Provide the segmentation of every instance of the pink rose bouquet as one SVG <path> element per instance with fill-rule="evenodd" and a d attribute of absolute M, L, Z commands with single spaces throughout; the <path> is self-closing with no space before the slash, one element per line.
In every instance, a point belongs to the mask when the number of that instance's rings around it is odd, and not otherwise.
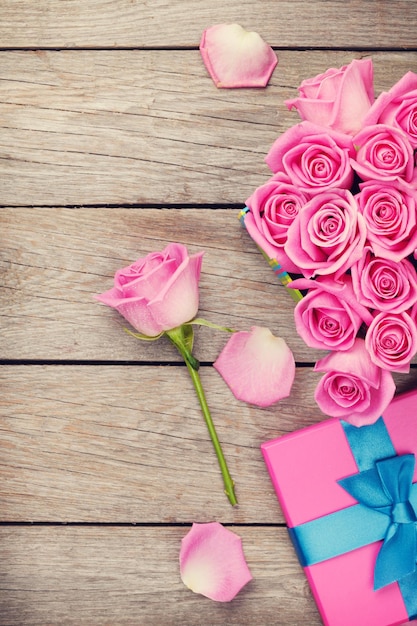
<path fill-rule="evenodd" d="M 364 59 L 305 80 L 299 87 L 299 97 L 286 102 L 289 109 L 296 108 L 303 119 L 276 139 L 265 159 L 274 175 L 247 199 L 241 218 L 249 233 L 284 284 L 296 293 L 295 326 L 298 333 L 309 347 L 329 351 L 314 368 L 324 374 L 314 396 L 323 413 L 347 420 L 357 426 L 374 422 L 383 412 L 396 391 L 391 372 L 407 373 L 417 348 L 417 75 L 409 71 L 390 91 L 374 98 L 372 59 Z"/>

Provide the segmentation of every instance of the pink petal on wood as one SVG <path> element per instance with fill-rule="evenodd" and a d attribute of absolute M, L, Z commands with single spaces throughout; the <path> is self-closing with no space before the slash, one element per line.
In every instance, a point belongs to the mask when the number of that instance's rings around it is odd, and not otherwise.
<path fill-rule="evenodd" d="M 237 594 L 252 578 L 243 553 L 242 542 L 240 537 L 217 522 L 208 523 L 193 523 L 192 528 L 182 540 L 180 554 L 180 570 L 181 578 L 185 585 L 193 591 L 219 602 L 230 602 Z"/>
<path fill-rule="evenodd" d="M 269 406 L 275 402 L 289 395 L 295 375 L 295 364 L 293 355 L 284 339 L 274 336 L 269 329 L 261 327 L 252 327 L 251 332 L 241 331 L 233 334 L 215 362 L 214 367 L 223 378 L 237 399 L 263 407 Z"/>
<path fill-rule="evenodd" d="M 247 31 L 237 24 L 219 24 L 206 29 L 203 33 L 200 45 L 200 51 L 205 65 L 217 88 L 262 87 L 266 86 L 278 61 L 277 56 L 269 45 L 262 39 L 258 33 Z"/>

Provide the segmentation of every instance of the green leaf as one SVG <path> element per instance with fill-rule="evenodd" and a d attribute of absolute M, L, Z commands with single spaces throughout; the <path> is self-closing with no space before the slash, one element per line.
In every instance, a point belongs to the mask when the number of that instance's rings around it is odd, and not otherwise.
<path fill-rule="evenodd" d="M 188 353 L 185 357 L 184 355 L 185 360 L 189 363 L 193 370 L 198 371 L 200 366 L 200 364 L 199 360 L 194 357 L 191 353 Z"/>
<path fill-rule="evenodd" d="M 202 318 L 196 318 L 186 323 L 185 322 L 184 326 L 197 325 L 209 327 L 215 329 L 226 332 L 232 333 L 237 332 L 236 330 L 228 327 L 218 325 L 212 322 L 206 320 Z"/>
<path fill-rule="evenodd" d="M 166 334 L 174 345 L 175 345 L 187 364 L 191 366 L 193 370 L 197 371 L 199 368 L 199 361 L 192 355 L 192 351 L 194 332 L 191 326 L 182 325 L 182 326 L 166 331 Z"/>
<path fill-rule="evenodd" d="M 163 333 L 163 332 L 156 336 L 148 336 L 140 333 L 136 333 L 125 327 L 122 329 L 128 334 L 138 339 L 146 341 L 155 341 L 162 337 Z"/>
<path fill-rule="evenodd" d="M 185 345 L 190 353 L 192 352 L 194 340 L 194 333 L 193 329 L 191 325 L 184 325 L 181 327 Z"/>

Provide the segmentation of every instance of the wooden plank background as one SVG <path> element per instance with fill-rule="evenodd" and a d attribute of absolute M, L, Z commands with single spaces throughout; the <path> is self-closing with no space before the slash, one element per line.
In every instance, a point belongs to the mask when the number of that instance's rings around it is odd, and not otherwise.
<path fill-rule="evenodd" d="M 6 206 L 24 205 L 59 206 L 138 204 L 142 206 L 159 205 L 243 204 L 252 191 L 271 175 L 264 161 L 267 150 L 279 134 L 299 120 L 297 114 L 286 109 L 284 99 L 294 96 L 302 79 L 316 74 L 331 66 L 340 66 L 365 53 L 346 51 L 279 51 L 279 62 L 268 89 L 217 90 L 207 75 L 198 51 L 134 50 L 73 51 L 3 51 L 0 69 L 2 96 L 0 147 L 2 157 L 2 203 Z M 416 62 L 416 52 L 366 53 L 374 58 L 376 91 L 386 90 Z"/>
<path fill-rule="evenodd" d="M 103 48 L 194 47 L 198 45 L 203 30 L 211 24 L 237 22 L 249 29 L 258 31 L 273 47 L 288 48 L 308 48 L 312 47 L 382 49 L 414 47 L 415 43 L 415 25 L 416 9 L 413 2 L 406 0 L 316 0 L 310 3 L 303 0 L 269 0 L 258 2 L 251 0 L 231 0 L 226 3 L 221 0 L 212 0 L 209 4 L 203 0 L 153 0 L 149 2 L 142 0 L 45 0 L 35 3 L 30 0 L 2 0 L 1 11 L 0 39 L 4 47 L 42 48 L 95 47 Z"/>
<path fill-rule="evenodd" d="M 249 2 L 138 0 L 1 0 L 0 7 L 0 161 L 1 294 L 0 375 L 0 626 L 116 625 L 319 625 L 321 620 L 287 536 L 284 521 L 258 448 L 262 442 L 323 419 L 312 397 L 318 378 L 311 366 L 321 353 L 307 349 L 293 331 L 293 304 L 239 224 L 237 216 L 247 197 L 270 176 L 263 159 L 275 137 L 299 119 L 285 108 L 284 100 L 294 96 L 300 80 L 368 55 L 373 57 L 376 91 L 386 90 L 408 70 L 417 71 L 417 4 L 407 1 L 306 0 Z M 224 496 L 212 448 L 186 369 L 167 341 L 144 344 L 124 334 L 119 316 L 93 300 L 93 294 L 109 289 L 115 269 L 172 241 L 181 241 L 193 252 L 205 249 L 200 292 L 200 316 L 241 330 L 263 324 L 286 339 L 298 361 L 292 396 L 265 410 L 237 402 L 211 365 L 228 337 L 210 329 L 197 329 L 196 356 L 202 361 L 201 376 L 236 487 L 240 505 L 232 509 Z M 178 563 L 179 543 L 193 521 L 226 523 L 241 536 L 254 579 L 231 604 L 217 604 L 189 592 L 180 581 Z M 198 44 L 204 27 L 223 22 L 237 22 L 260 33 L 276 50 L 280 61 L 266 90 L 216 90 L 200 59 Z M 417 386 L 417 369 L 395 378 L 400 392 Z"/>

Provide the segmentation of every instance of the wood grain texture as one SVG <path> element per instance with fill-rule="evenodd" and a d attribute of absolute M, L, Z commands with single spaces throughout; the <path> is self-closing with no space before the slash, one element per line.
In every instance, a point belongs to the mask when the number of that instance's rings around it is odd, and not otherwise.
<path fill-rule="evenodd" d="M 212 367 L 201 367 L 201 377 L 216 428 L 235 483 L 239 506 L 232 508 L 225 496 L 218 466 L 197 399 L 185 368 L 168 366 L 4 366 L 0 370 L 2 397 L 0 407 L 0 466 L 1 472 L 0 521 L 27 521 L 160 523 L 220 520 L 224 523 L 275 523 L 284 521 L 259 449 L 261 443 L 320 421 L 323 417 L 314 401 L 314 390 L 320 376 L 309 368 L 298 368 L 290 397 L 267 409 L 261 409 L 237 401 Z M 397 377 L 399 392 L 416 386 L 417 370 L 407 376 Z"/>
<path fill-rule="evenodd" d="M 217 462 L 193 387 L 185 367 L 111 366 L 4 366 L 0 371 L 2 392 L 0 452 L 2 480 L 0 503 L 0 519 L 4 521 L 37 521 L 158 523 L 220 520 L 224 522 L 257 523 L 273 523 L 284 521 L 259 449 L 262 442 L 319 420 L 323 416 L 313 404 L 313 394 L 318 375 L 304 368 L 299 371 L 290 397 L 267 409 L 260 409 L 237 401 L 212 367 L 201 367 L 201 377 L 216 428 L 235 483 L 239 506 L 232 508 L 225 496 Z"/>
<path fill-rule="evenodd" d="M 182 361 L 167 339 L 150 343 L 136 340 L 123 331 L 123 318 L 116 312 L 95 301 L 93 295 L 111 288 L 115 271 L 150 252 L 164 248 L 169 241 L 180 241 L 191 251 L 205 250 L 200 287 L 200 316 L 218 324 L 246 331 L 253 325 L 269 326 L 275 334 L 284 336 L 295 353 L 297 359 L 313 361 L 319 351 L 308 351 L 296 334 L 293 319 L 294 301 L 280 284 L 239 222 L 237 209 L 222 210 L 198 209 L 120 209 L 12 208 L 0 210 L 2 236 L 1 265 L 2 270 L 0 356 L 9 359 L 84 360 Z M 195 353 L 202 361 L 214 361 L 228 338 L 229 334 L 211 329 L 197 328 L 196 333 Z"/>
<path fill-rule="evenodd" d="M 27 205 L 156 204 L 161 207 L 169 204 L 244 203 L 247 197 L 271 175 L 263 159 L 278 135 L 299 120 L 297 114 L 286 109 L 284 100 L 293 96 L 301 80 L 322 72 L 330 66 L 340 66 L 364 54 L 332 51 L 280 52 L 280 62 L 267 89 L 217 90 L 207 75 L 198 51 L 129 50 L 95 51 L 52 51 L 2 52 L 0 68 L 0 167 L 2 205 Z M 386 90 L 408 70 L 417 69 L 417 53 L 387 53 L 373 53 L 376 91 Z"/>
<path fill-rule="evenodd" d="M 362 2 L 355 0 L 316 0 L 310 3 L 299 0 L 275 1 L 231 0 L 227 3 L 217 0 L 207 3 L 202 0 L 151 0 L 49 0 L 35 3 L 31 0 L 2 0 L 0 28 L 0 39 L 3 47 L 101 47 L 198 46 L 203 30 L 213 24 L 237 22 L 248 29 L 258 31 L 272 46 L 287 47 L 363 47 L 394 48 L 415 46 L 415 28 L 417 20 L 417 8 L 414 2 L 407 0 L 373 0 Z"/>
<path fill-rule="evenodd" d="M 297 562 L 285 528 L 265 528 L 230 527 L 242 537 L 244 551 L 253 579 L 231 603 L 216 603 L 193 593 L 185 587 L 180 578 L 178 559 L 181 540 L 190 527 L 144 527 L 0 527 L 0 625 L 5 626 L 54 626 L 58 625 L 121 626 L 193 626 L 206 624 L 212 626 L 253 624 L 260 625 L 320 626 L 321 622 L 302 570 Z"/>
<path fill-rule="evenodd" d="M 322 420 L 313 396 L 318 377 L 310 365 L 321 353 L 306 349 L 294 332 L 292 303 L 237 220 L 238 206 L 271 175 L 262 159 L 277 136 L 298 121 L 297 113 L 287 111 L 283 100 L 293 97 L 301 80 L 371 54 L 374 61 L 376 94 L 391 87 L 407 70 L 417 71 L 415 40 L 417 4 L 406 0 L 231 1 L 105 0 L 2 0 L 0 12 L 0 232 L 0 389 L 0 626 L 190 626 L 261 625 L 317 626 L 321 623 L 306 580 L 287 536 L 283 516 L 260 452 L 260 443 Z M 173 240 L 185 243 L 191 252 L 206 249 L 200 286 L 200 315 L 212 321 L 244 330 L 257 323 L 286 338 L 299 363 L 291 396 L 266 410 L 238 402 L 209 363 L 215 359 L 228 336 L 208 329 L 197 330 L 195 353 L 203 362 L 201 376 L 216 427 L 235 482 L 240 506 L 232 508 L 224 494 L 215 456 L 187 370 L 166 340 L 146 345 L 126 335 L 119 315 L 93 300 L 92 295 L 110 288 L 115 270 Z M 242 536 L 245 553 L 254 579 L 232 603 L 217 604 L 189 592 L 179 580 L 178 548 L 192 521 L 227 523 Z M 203 29 L 219 22 L 237 22 L 260 33 L 277 51 L 280 61 L 266 90 L 216 90 L 197 51 Z M 398 392 L 417 387 L 417 367 L 410 374 L 395 376 Z"/>
<path fill-rule="evenodd" d="M 238 219 L 238 209 L 198 209 L 44 208 L 4 208 L 0 210 L 0 225 L 2 236 L 0 255 L 1 282 L 0 287 L 0 358 L 14 360 L 68 361 L 183 362 L 181 357 L 166 338 L 153 342 L 142 342 L 123 332 L 127 324 L 117 312 L 95 301 L 93 295 L 111 288 L 115 271 L 152 251 L 163 249 L 169 241 L 178 241 L 186 245 L 190 253 L 205 250 L 200 283 L 200 299 L 199 316 L 217 324 L 240 330 L 248 330 L 255 325 L 268 327 L 276 335 L 285 338 L 298 363 L 312 363 L 323 356 L 323 351 L 308 349 L 296 332 L 293 317 L 294 303 L 286 289 L 278 281 Z M 198 326 L 195 331 L 195 354 L 202 362 L 214 362 L 230 334 Z"/>

